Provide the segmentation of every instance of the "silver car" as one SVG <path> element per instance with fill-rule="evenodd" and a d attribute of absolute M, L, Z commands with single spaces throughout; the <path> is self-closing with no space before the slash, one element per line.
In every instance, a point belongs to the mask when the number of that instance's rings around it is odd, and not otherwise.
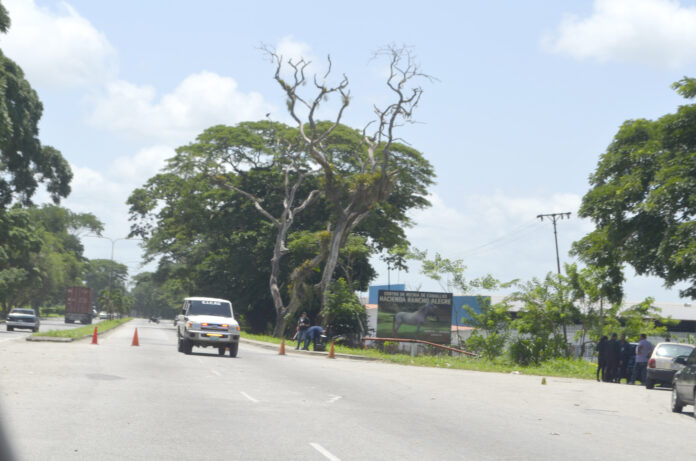
<path fill-rule="evenodd" d="M 645 385 L 647 389 L 652 389 L 657 384 L 669 388 L 672 384 L 675 373 L 684 366 L 674 361 L 673 359 L 680 356 L 688 356 L 694 349 L 694 345 L 682 343 L 663 342 L 657 344 L 653 350 L 647 365 L 646 381 Z"/>
<path fill-rule="evenodd" d="M 40 320 L 33 309 L 27 309 L 17 308 L 11 310 L 7 318 L 6 327 L 8 331 L 12 331 L 15 329 L 29 329 L 36 333 L 39 329 L 40 325 Z"/>

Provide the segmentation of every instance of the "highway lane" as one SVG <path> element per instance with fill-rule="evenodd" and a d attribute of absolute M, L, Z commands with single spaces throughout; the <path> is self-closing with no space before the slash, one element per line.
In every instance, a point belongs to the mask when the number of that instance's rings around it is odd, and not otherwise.
<path fill-rule="evenodd" d="M 539 377 L 420 368 L 301 355 L 278 356 L 274 351 L 242 344 L 238 358 L 218 357 L 215 349 L 195 349 L 191 357 L 176 352 L 175 332 L 170 324 L 148 325 L 146 320 L 137 320 L 101 338 L 98 347 L 86 341 L 64 344 L 31 343 L 16 341 L 0 343 L 0 405 L 20 459 L 186 459 L 202 457 L 269 460 L 512 459 L 594 459 L 639 453 L 644 457 L 677 455 L 692 434 L 694 421 L 690 413 L 674 416 L 668 409 L 669 393 L 637 387 L 549 377 L 545 386 Z M 135 326 L 139 332 L 140 347 L 130 346 Z"/>

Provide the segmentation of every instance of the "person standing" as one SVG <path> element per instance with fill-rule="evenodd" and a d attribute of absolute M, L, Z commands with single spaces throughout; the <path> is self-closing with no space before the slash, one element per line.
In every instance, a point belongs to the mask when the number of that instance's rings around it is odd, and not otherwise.
<path fill-rule="evenodd" d="M 307 312 L 302 312 L 300 319 L 299 318 L 296 331 L 297 335 L 297 342 L 296 351 L 300 348 L 306 331 L 310 326 L 310 321 L 306 313 Z"/>
<path fill-rule="evenodd" d="M 603 381 L 606 379 L 606 370 L 607 348 L 607 336 L 602 336 L 600 340 L 597 345 L 597 357 L 598 361 L 597 366 L 597 381 L 600 381 L 600 373 Z"/>
<path fill-rule="evenodd" d="M 618 382 L 619 373 L 620 349 L 620 345 L 617 339 L 618 337 L 617 333 L 612 333 L 610 339 L 607 344 L 607 375 L 604 377 L 607 382 Z"/>
<path fill-rule="evenodd" d="M 620 348 L 619 373 L 618 380 L 617 382 L 620 382 L 622 378 L 625 378 L 627 383 L 630 382 L 631 377 L 628 373 L 628 366 L 632 357 L 634 354 L 633 349 L 631 345 L 626 339 L 626 335 L 622 334 L 619 342 Z"/>
<path fill-rule="evenodd" d="M 640 334 L 640 340 L 636 349 L 635 362 L 630 384 L 634 384 L 638 378 L 644 386 L 645 385 L 647 369 L 647 363 L 652 352 L 653 348 L 652 343 L 647 340 L 646 334 Z"/>

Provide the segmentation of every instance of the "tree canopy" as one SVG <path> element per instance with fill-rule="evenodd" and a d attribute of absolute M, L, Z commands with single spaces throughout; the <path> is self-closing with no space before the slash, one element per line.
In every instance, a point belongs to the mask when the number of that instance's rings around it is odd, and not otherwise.
<path fill-rule="evenodd" d="M 25 204 L 29 204 L 39 184 L 44 182 L 48 192 L 55 203 L 70 194 L 71 168 L 58 150 L 50 146 L 43 146 L 38 138 L 38 123 L 42 115 L 43 107 L 36 93 L 25 78 L 22 70 L 15 62 L 8 58 L 0 50 L 0 208 L 5 208 L 14 198 Z M 0 32 L 6 32 L 10 24 L 9 17 L 4 7 L 0 4 Z"/>
<path fill-rule="evenodd" d="M 622 263 L 630 264 L 638 274 L 661 277 L 669 288 L 679 281 L 691 284 L 680 295 L 696 298 L 696 152 L 696 104 L 681 105 L 674 114 L 667 114 L 654 121 L 642 119 L 630 120 L 623 124 L 605 153 L 601 157 L 596 170 L 590 177 L 591 188 L 583 198 L 579 216 L 592 218 L 597 228 L 573 245 L 573 251 L 586 262 L 607 269 L 607 275 L 617 287 L 623 282 Z M 696 84 L 693 79 L 685 78 L 673 86 L 686 98 L 696 97 Z"/>

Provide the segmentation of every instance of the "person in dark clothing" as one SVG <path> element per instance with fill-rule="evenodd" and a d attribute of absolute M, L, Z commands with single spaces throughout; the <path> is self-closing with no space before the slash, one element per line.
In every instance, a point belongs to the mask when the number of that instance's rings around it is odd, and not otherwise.
<path fill-rule="evenodd" d="M 317 326 L 312 326 L 307 329 L 304 334 L 304 343 L 303 350 L 308 350 L 310 342 L 313 344 L 315 352 L 317 349 L 317 341 L 323 333 L 323 330 L 321 326 L 315 325 Z"/>
<path fill-rule="evenodd" d="M 606 368 L 607 372 L 604 377 L 606 382 L 618 382 L 618 375 L 620 356 L 620 345 L 617 339 L 618 337 L 616 333 L 612 333 L 611 338 L 607 344 L 607 357 Z"/>
<path fill-rule="evenodd" d="M 600 373 L 601 375 L 601 379 L 605 381 L 606 371 L 607 347 L 608 340 L 607 336 L 602 336 L 600 340 L 597 345 L 597 356 L 598 360 L 597 369 L 597 381 L 600 381 Z"/>
<path fill-rule="evenodd" d="M 300 319 L 298 320 L 297 329 L 296 336 L 297 334 L 297 344 L 296 349 L 299 349 L 302 344 L 305 332 L 309 328 L 311 324 L 306 312 L 302 312 Z"/>
<path fill-rule="evenodd" d="M 623 377 L 628 381 L 630 380 L 629 369 L 629 365 L 634 354 L 633 346 L 626 340 L 625 334 L 622 334 L 619 342 L 620 346 L 620 352 L 619 371 L 618 382 L 620 382 Z"/>

